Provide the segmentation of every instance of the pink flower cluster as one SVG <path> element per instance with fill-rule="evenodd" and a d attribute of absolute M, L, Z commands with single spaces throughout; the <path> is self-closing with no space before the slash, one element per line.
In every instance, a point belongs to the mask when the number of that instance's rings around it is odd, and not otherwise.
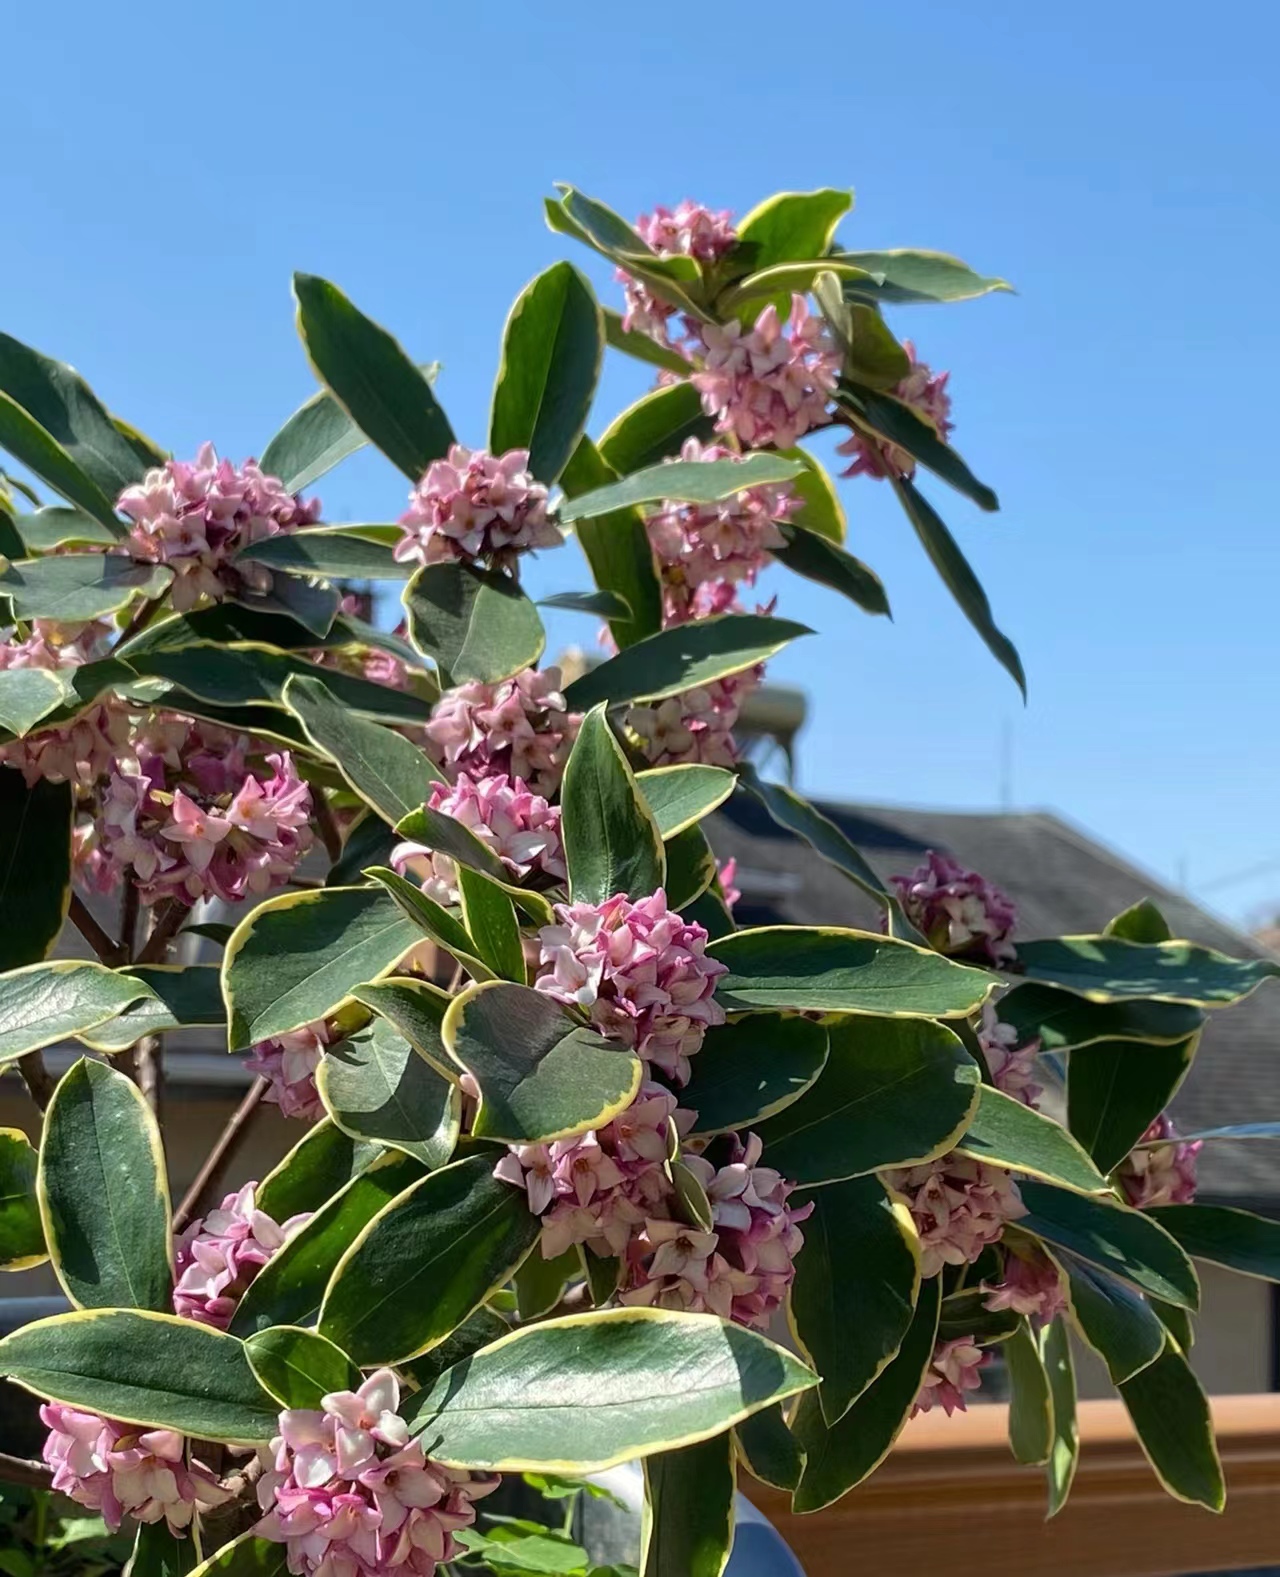
<path fill-rule="evenodd" d="M 1115 1176 L 1131 1206 L 1141 1209 L 1170 1204 L 1193 1203 L 1197 1187 L 1197 1159 L 1203 1141 L 1180 1141 L 1171 1119 L 1163 1112 L 1147 1128 L 1138 1144 L 1116 1169 Z"/>
<path fill-rule="evenodd" d="M 568 712 L 561 689 L 560 669 L 553 667 L 541 670 L 530 668 L 499 684 L 469 683 L 445 692 L 435 707 L 426 728 L 429 754 L 451 777 L 464 772 L 474 779 L 500 773 L 522 781 L 536 794 L 551 796 L 558 788 L 567 757 L 581 721 L 581 714 Z"/>
<path fill-rule="evenodd" d="M 310 788 L 297 774 L 288 752 L 266 755 L 264 764 L 250 771 L 248 739 L 192 723 L 181 746 L 159 750 L 149 738 L 138 739 L 136 757 L 118 760 L 105 790 L 99 822 L 102 853 L 121 871 L 131 872 L 145 904 L 170 896 L 187 905 L 209 895 L 231 902 L 262 895 L 285 882 L 312 844 Z"/>
<path fill-rule="evenodd" d="M 968 1409 L 965 1394 L 981 1387 L 981 1370 L 986 1357 L 971 1337 L 961 1337 L 937 1343 L 910 1416 L 930 1411 L 940 1405 L 948 1415 Z"/>
<path fill-rule="evenodd" d="M 949 372 L 934 374 L 927 364 L 917 360 L 914 344 L 908 340 L 903 342 L 903 347 L 912 365 L 908 375 L 893 391 L 897 398 L 912 408 L 932 426 L 941 440 L 945 442 L 954 428 L 950 417 L 952 403 L 947 387 Z M 913 456 L 886 440 L 874 440 L 855 432 L 837 447 L 837 453 L 854 457 L 853 463 L 844 471 L 845 476 L 869 475 L 878 478 L 894 475 L 909 478 L 914 476 L 917 466 Z"/>
<path fill-rule="evenodd" d="M 922 1275 L 927 1278 L 937 1275 L 947 1265 L 961 1265 L 974 1262 L 985 1247 L 1001 1238 L 1005 1225 L 1027 1213 L 1011 1176 L 1003 1170 L 952 1152 L 934 1161 L 907 1168 L 891 1169 L 881 1175 L 888 1186 L 905 1197 L 920 1238 Z"/>
<path fill-rule="evenodd" d="M 127 710 L 114 698 L 96 702 L 70 721 L 35 730 L 23 738 L 0 746 L 0 762 L 22 771 L 28 786 L 43 778 L 53 782 L 69 782 L 88 789 L 110 771 L 113 760 L 127 742 L 130 725 Z M 40 669 L 46 671 L 75 668 L 106 655 L 110 628 L 100 621 L 68 623 L 37 618 L 24 639 L 11 638 L 0 646 L 0 670 Z"/>
<path fill-rule="evenodd" d="M 737 237 L 730 211 L 715 211 L 685 199 L 673 210 L 660 206 L 651 214 L 640 215 L 636 227 L 643 240 L 661 257 L 686 256 L 711 263 L 725 255 L 736 243 Z M 624 287 L 625 305 L 624 328 L 645 334 L 663 344 L 671 344 L 670 321 L 678 309 L 653 294 L 647 285 L 622 269 L 617 269 L 617 277 Z"/>
<path fill-rule="evenodd" d="M 141 562 L 168 564 L 175 573 L 170 600 L 180 613 L 206 601 L 217 601 L 240 587 L 259 592 L 269 590 L 273 579 L 264 565 L 232 562 L 236 553 L 267 538 L 314 523 L 320 515 L 320 502 L 288 493 L 280 479 L 264 474 L 253 459 L 240 468 L 218 458 L 212 443 L 203 444 L 194 462 L 172 461 L 147 472 L 142 482 L 122 492 L 116 506 L 133 523 L 122 549 Z"/>
<path fill-rule="evenodd" d="M 460 771 L 454 784 L 435 783 L 427 806 L 456 820 L 496 854 L 521 882 L 532 875 L 552 880 L 563 880 L 567 875 L 560 835 L 560 809 L 529 790 L 523 781 L 499 773 L 474 779 L 468 773 Z M 410 873 L 420 882 L 423 892 L 441 905 L 458 902 L 456 865 L 452 858 L 416 841 L 405 841 L 393 848 L 391 862 L 400 874 Z"/>
<path fill-rule="evenodd" d="M 693 763 L 731 768 L 740 758 L 733 732 L 746 697 L 759 686 L 763 677 L 763 667 L 759 665 L 646 705 L 629 707 L 625 720 L 649 766 L 660 766 Z"/>
<path fill-rule="evenodd" d="M 111 1531 L 117 1531 L 125 1514 L 147 1525 L 164 1521 L 175 1536 L 183 1536 L 198 1509 L 209 1509 L 225 1503 L 230 1498 L 207 1468 L 195 1460 L 185 1461 L 185 1437 L 170 1430 L 149 1430 L 60 1404 L 43 1404 L 39 1416 L 50 1432 L 43 1447 L 43 1459 L 53 1471 L 53 1488 L 101 1516 Z"/>
<path fill-rule="evenodd" d="M 453 1533 L 475 1522 L 474 1502 L 497 1488 L 498 1477 L 447 1468 L 425 1457 L 420 1439 L 410 1439 L 407 1424 L 398 1416 L 399 1384 L 391 1370 L 378 1370 L 355 1391 L 325 1394 L 320 1410 L 291 1409 L 279 1414 L 279 1434 L 259 1453 L 265 1469 L 256 1489 L 264 1515 L 253 1530 L 258 1537 L 288 1546 L 287 1569 L 298 1577 L 434 1577 L 439 1565 L 462 1553 Z"/>
<path fill-rule="evenodd" d="M 1045 1324 L 1066 1308 L 1067 1302 L 1061 1274 L 1046 1254 L 1034 1248 L 1016 1251 L 1011 1250 L 1006 1254 L 1002 1282 L 985 1288 L 988 1294 L 983 1306 L 994 1312 L 1007 1309 Z"/>
<path fill-rule="evenodd" d="M 247 1070 L 268 1080 L 270 1085 L 263 1099 L 278 1106 L 283 1116 L 310 1122 L 321 1119 L 326 1113 L 317 1088 L 315 1074 L 330 1038 L 326 1021 L 319 1020 L 298 1030 L 257 1043 L 244 1063 Z"/>
<path fill-rule="evenodd" d="M 290 1234 L 308 1221 L 309 1215 L 297 1215 L 280 1224 L 255 1206 L 256 1184 L 251 1182 L 223 1199 L 221 1206 L 192 1222 L 174 1242 L 175 1272 L 174 1309 L 179 1316 L 225 1330 L 249 1285 Z"/>
<path fill-rule="evenodd" d="M 1045 1087 L 1035 1082 L 1036 1060 L 1042 1048 L 1038 1037 L 1019 1045 L 1018 1032 L 1010 1025 L 1000 1022 L 993 1006 L 989 1002 L 984 1004 L 977 1037 L 995 1087 L 1035 1110 Z"/>
<path fill-rule="evenodd" d="M 773 304 L 766 306 L 749 329 L 734 321 L 725 325 L 699 325 L 703 354 L 702 367 L 689 378 L 701 394 L 704 411 L 715 418 L 717 431 L 734 434 L 746 448 L 790 447 L 812 428 L 825 424 L 829 399 L 839 377 L 840 359 L 823 318 L 812 314 L 803 295 L 795 294 L 789 320 L 784 326 Z"/>
<path fill-rule="evenodd" d="M 705 954 L 708 931 L 669 910 L 662 889 L 635 903 L 619 893 L 599 905 L 584 903 L 556 906 L 559 924 L 541 928 L 538 988 L 560 1001 L 589 1009 L 592 1021 L 606 1036 L 618 1040 L 680 1084 L 688 1082 L 689 1058 L 699 1050 L 707 1028 L 725 1022 L 725 1012 L 714 999 L 715 982 L 727 968 Z"/>
<path fill-rule="evenodd" d="M 523 550 L 560 545 L 563 536 L 547 515 L 548 488 L 534 480 L 528 469 L 528 450 L 512 450 L 496 457 L 483 450 L 472 451 L 456 443 L 450 447 L 447 459 L 434 461 L 411 493 L 409 509 L 399 518 L 404 534 L 393 550 L 397 560 L 428 564 L 447 561 L 483 559 L 493 565 L 507 565 Z"/>
<path fill-rule="evenodd" d="M 923 863 L 909 875 L 890 877 L 910 920 L 937 950 L 956 957 L 979 958 L 1001 967 L 1017 955 L 1010 938 L 1017 919 L 1016 904 L 998 888 L 977 873 L 966 870 L 950 856 L 929 849 Z"/>

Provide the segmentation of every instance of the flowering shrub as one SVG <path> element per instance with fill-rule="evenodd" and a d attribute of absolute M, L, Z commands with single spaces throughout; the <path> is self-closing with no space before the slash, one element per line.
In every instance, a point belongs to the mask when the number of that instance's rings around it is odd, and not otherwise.
<path fill-rule="evenodd" d="M 579 270 L 560 262 L 531 281 L 508 318 L 488 432 L 459 441 L 417 362 L 326 280 L 296 277 L 300 333 L 323 386 L 251 462 L 172 457 L 112 416 L 73 369 L 0 335 L 1 441 L 64 505 L 24 512 L 0 497 L 6 627 L 0 647 L 0 845 L 27 888 L 1 934 L 0 1061 L 16 1064 L 43 1115 L 40 1146 L 0 1133 L 0 1263 L 50 1263 L 74 1309 L 0 1341 L 0 1371 L 44 1397 L 46 1481 L 137 1532 L 139 1569 L 323 1577 L 428 1577 L 458 1559 L 519 1571 L 511 1525 L 476 1507 L 503 1475 L 578 1474 L 643 1457 L 650 1505 L 645 1565 L 727 1557 L 734 1464 L 792 1491 L 798 1510 L 817 1510 L 856 1485 L 915 1411 L 965 1408 L 1004 1346 L 1020 1458 L 1045 1465 L 1051 1511 L 1066 1499 L 1076 1458 L 1070 1328 L 1102 1356 L 1171 1492 L 1217 1507 L 1223 1485 L 1186 1350 L 1199 1289 L 1189 1255 L 1280 1274 L 1276 1226 L 1193 1202 L 1199 1135 L 1176 1136 L 1166 1115 L 1206 1019 L 1279 970 L 1172 939 L 1148 904 L 1093 937 L 1034 939 L 997 886 L 936 850 L 913 872 L 878 873 L 800 797 L 759 777 L 734 732 L 744 700 L 803 625 L 739 599 L 777 567 L 834 588 L 871 616 L 889 612 L 882 583 L 850 550 L 836 484 L 799 440 L 833 427 L 852 474 L 886 480 L 977 632 L 1021 686 L 1022 668 L 918 479 L 929 471 L 986 509 L 997 502 L 951 446 L 951 387 L 892 334 L 885 310 L 1002 289 L 944 253 L 847 251 L 835 234 L 848 193 L 780 193 L 740 219 L 686 202 L 630 224 L 568 187 L 547 208 L 552 227 L 598 254 L 623 290 L 605 309 Z M 733 862 L 719 869 L 701 823 L 731 793 L 748 795 L 879 904 L 882 929 L 737 926 Z M 186 1200 L 173 1210 L 155 1109 L 165 1034 L 213 1025 L 254 1083 Z M 608 623 L 607 654 L 565 682 L 520 575 L 524 554 L 555 549 L 572 529 L 596 582 L 551 600 Z M 304 492 L 366 439 L 413 485 L 399 524 L 334 524 Z M 657 384 L 592 439 L 586 435 L 605 345 L 658 371 Z M 265 1179 L 233 1177 L 243 1132 L 264 1099 L 302 1138 Z M 351 581 L 404 583 L 394 634 L 362 621 Z M 40 1053 L 70 1039 L 87 1050 L 55 1083 Z M 222 954 L 217 968 L 176 950 L 190 927 Z M 68 919 L 93 957 L 49 959 Z M 229 932 L 215 906 L 251 900 Z"/>

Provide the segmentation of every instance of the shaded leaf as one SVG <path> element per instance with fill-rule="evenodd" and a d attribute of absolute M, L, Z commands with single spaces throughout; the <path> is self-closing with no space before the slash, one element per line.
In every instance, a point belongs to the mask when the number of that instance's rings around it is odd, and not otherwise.
<path fill-rule="evenodd" d="M 1053 1406 L 1048 1377 L 1036 1338 L 1024 1318 L 1003 1345 L 1002 1351 L 1008 1374 L 1010 1391 L 1008 1425 L 1010 1447 L 1015 1460 L 1024 1465 L 1045 1464 L 1049 1459 L 1053 1443 Z"/>
<path fill-rule="evenodd" d="M 974 1117 L 956 1147 L 959 1152 L 976 1160 L 1054 1182 L 1087 1193 L 1105 1193 L 1109 1185 L 1079 1143 L 1061 1125 L 1009 1095 L 983 1083 Z"/>
<path fill-rule="evenodd" d="M 0 975 L 0 1065 L 101 1024 L 149 994 L 143 983 L 91 961 L 57 960 L 29 966 Z"/>
<path fill-rule="evenodd" d="M 1214 1436 L 1208 1400 L 1184 1357 L 1171 1341 L 1157 1360 L 1118 1388 L 1138 1435 L 1139 1442 L 1162 1486 L 1174 1497 L 1221 1513 L 1225 1504 L 1225 1486 Z"/>
<path fill-rule="evenodd" d="M 461 1099 L 457 1086 L 444 1078 L 386 1020 L 381 1020 L 327 1050 L 317 1070 L 316 1081 L 325 1106 L 336 1125 L 356 1139 L 379 1142 L 404 1152 L 428 1167 L 443 1166 L 452 1154 L 459 1134 Z"/>
<path fill-rule="evenodd" d="M 729 1560 L 734 1538 L 735 1463 L 732 1437 L 727 1433 L 676 1450 L 652 1454 L 643 1462 L 645 1499 L 642 1521 L 640 1577 L 667 1577 L 678 1572 L 684 1577 L 721 1577 Z"/>
<path fill-rule="evenodd" d="M 404 592 L 409 636 L 415 648 L 437 665 L 443 683 L 456 685 L 470 682 L 497 683 L 535 664 L 545 648 L 545 632 L 535 606 L 508 575 L 456 562 L 427 565 L 417 571 Z"/>
<path fill-rule="evenodd" d="M 1199 1010 L 1183 1004 L 1132 999 L 1110 1002 L 1092 1002 L 1069 991 L 1031 982 L 1018 985 L 1000 999 L 998 1013 L 1000 1020 L 1018 1030 L 1019 1044 L 1039 1038 L 1045 1051 L 1066 1051 L 1104 1041 L 1132 1040 L 1166 1045 L 1187 1039 L 1201 1028 L 1205 1019 Z"/>
<path fill-rule="evenodd" d="M 463 923 L 473 942 L 475 953 L 497 978 L 524 984 L 527 972 L 519 921 L 511 898 L 502 885 L 482 873 L 461 864 L 456 871 Z"/>
<path fill-rule="evenodd" d="M 263 450 L 260 463 L 263 473 L 279 477 L 288 492 L 299 493 L 343 460 L 363 447 L 367 439 L 348 413 L 329 391 L 321 389 L 292 414 Z"/>
<path fill-rule="evenodd" d="M 708 1030 L 696 1057 L 691 1059 L 691 1075 L 681 1095 L 681 1106 L 697 1113 L 694 1132 L 713 1133 L 748 1127 L 779 1112 L 799 1099 L 821 1074 L 827 1059 L 827 1029 L 810 1019 L 757 1012 Z"/>
<path fill-rule="evenodd" d="M 1148 1214 L 1175 1239 L 1185 1251 L 1196 1258 L 1220 1265 L 1242 1274 L 1280 1283 L 1280 1223 L 1241 1209 L 1203 1204 L 1181 1204 L 1156 1207 Z"/>
<path fill-rule="evenodd" d="M 609 346 L 646 363 L 685 376 L 689 369 L 689 362 L 677 352 L 659 343 L 650 336 L 639 331 L 625 328 L 621 314 L 609 308 L 603 308 L 603 319 L 605 338 Z"/>
<path fill-rule="evenodd" d="M 787 1492 L 793 1491 L 799 1481 L 803 1464 L 802 1455 L 787 1425 L 781 1403 L 753 1414 L 738 1424 L 732 1432 L 741 1462 L 758 1481 Z"/>
<path fill-rule="evenodd" d="M 604 705 L 595 706 L 584 718 L 565 767 L 560 798 L 563 808 L 562 835 L 572 902 L 600 904 L 619 892 L 634 900 L 649 896 L 664 885 L 666 865 L 661 835 L 625 757 L 606 720 Z"/>
<path fill-rule="evenodd" d="M 1076 1326 L 1087 1345 L 1105 1362 L 1112 1382 L 1119 1385 L 1157 1359 L 1165 1344 L 1165 1328 L 1159 1317 L 1140 1295 L 1112 1275 L 1060 1250 L 1054 1257 L 1067 1278 L 1070 1309 Z"/>
<path fill-rule="evenodd" d="M 70 784 L 54 784 L 40 778 L 29 787 L 18 770 L 0 770 L 0 910 L 22 921 L 5 926 L 0 934 L 0 972 L 39 962 L 47 955 L 63 928 L 70 897 L 73 794 Z"/>
<path fill-rule="evenodd" d="M 619 595 L 630 609 L 627 617 L 609 616 L 609 628 L 620 649 L 662 628 L 662 594 L 652 550 L 640 511 L 631 508 L 599 519 L 580 521 L 575 532 L 600 591 Z M 567 497 L 573 497 L 616 480 L 617 474 L 602 458 L 590 438 L 581 439 L 559 481 Z"/>
<path fill-rule="evenodd" d="M 600 437 L 599 457 L 620 478 L 679 455 L 689 437 L 706 443 L 714 436 L 714 421 L 703 411 L 700 393 L 686 380 L 650 391 L 619 415 Z"/>
<path fill-rule="evenodd" d="M 257 1332 L 245 1341 L 245 1352 L 252 1370 L 261 1385 L 286 1409 L 319 1409 L 326 1393 L 356 1390 L 363 1379 L 358 1369 L 342 1350 L 316 1332 L 296 1326 L 281 1325 Z"/>
<path fill-rule="evenodd" d="M 630 605 L 621 595 L 610 591 L 597 591 L 588 593 L 570 592 L 561 593 L 539 599 L 537 605 L 613 619 L 628 620 L 631 615 Z"/>
<path fill-rule="evenodd" d="M 112 1055 L 129 1048 L 145 1035 L 184 1027 L 225 1025 L 225 1010 L 221 993 L 219 971 L 217 965 L 137 965 L 120 971 L 141 983 L 149 994 L 110 1020 L 80 1034 L 79 1039 L 93 1049 Z"/>
<path fill-rule="evenodd" d="M 687 827 L 695 824 L 730 796 L 735 785 L 735 774 L 722 768 L 697 764 L 682 764 L 673 766 L 653 768 L 636 773 L 634 780 L 650 810 L 662 839 L 670 839 Z"/>
<path fill-rule="evenodd" d="M 253 562 L 293 574 L 316 575 L 338 580 L 382 579 L 387 580 L 408 580 L 415 565 L 395 558 L 390 547 L 353 533 L 349 527 L 326 525 L 283 533 L 265 538 L 241 550 L 234 560 Z"/>
<path fill-rule="evenodd" d="M 382 1150 L 379 1145 L 354 1139 L 340 1130 L 327 1116 L 317 1122 L 261 1181 L 254 1192 L 258 1207 L 278 1222 L 287 1221 L 292 1216 L 317 1210 L 370 1165 Z"/>
<path fill-rule="evenodd" d="M 1098 1003 L 1143 997 L 1207 1008 L 1236 1001 L 1252 992 L 1264 979 L 1280 977 L 1280 962 L 1262 958 L 1237 959 L 1181 939 L 1156 945 L 1142 945 L 1107 936 L 1074 936 L 1021 943 L 1018 948 L 1018 961 L 1026 977 L 1060 987 Z"/>
<path fill-rule="evenodd" d="M 89 621 L 118 610 L 136 597 L 156 597 L 170 585 L 173 571 L 163 565 L 137 564 L 125 556 L 83 552 L 10 562 L 0 575 L 0 594 L 9 600 L 15 617 L 24 620 L 39 618 L 71 622 Z"/>
<path fill-rule="evenodd" d="M 787 545 L 773 550 L 773 557 L 785 567 L 805 578 L 839 592 L 868 614 L 889 616 L 890 606 L 882 582 L 870 568 L 827 537 L 805 529 L 794 520 L 781 522 L 779 529 Z"/>
<path fill-rule="evenodd" d="M 1043 1328 L 1039 1335 L 1039 1348 L 1049 1382 L 1052 1407 L 1052 1431 L 1050 1452 L 1046 1464 L 1049 1519 L 1057 1514 L 1067 1502 L 1079 1459 L 1079 1441 L 1076 1405 L 1076 1378 L 1066 1320 L 1060 1316 Z"/>
<path fill-rule="evenodd" d="M 1153 1045 L 1130 1041 L 1105 1041 L 1073 1050 L 1067 1062 L 1067 1125 L 1103 1171 L 1112 1171 L 1142 1137 L 1148 1126 L 1168 1105 L 1189 1070 L 1199 1038 L 1197 1034 L 1173 1045 Z"/>
<path fill-rule="evenodd" d="M 568 500 L 560 507 L 559 518 L 567 523 L 583 518 L 595 518 L 646 503 L 674 500 L 703 504 L 714 503 L 756 486 L 789 481 L 803 469 L 797 463 L 778 456 L 756 452 L 743 459 L 727 459 L 708 461 L 672 460 L 624 475 L 620 481 Z"/>
<path fill-rule="evenodd" d="M 842 385 L 836 395 L 837 404 L 854 416 L 859 425 L 903 450 L 986 511 L 998 511 L 999 503 L 995 493 L 975 477 L 958 453 L 941 439 L 931 421 L 893 394 L 863 386 Z"/>
<path fill-rule="evenodd" d="M 96 519 L 117 538 L 124 534 L 124 525 L 115 515 L 112 501 L 52 435 L 11 397 L 0 389 L 0 446 L 58 494 Z"/>
<path fill-rule="evenodd" d="M 430 898 L 414 883 L 400 876 L 391 869 L 373 866 L 363 873 L 379 884 L 416 932 L 415 941 L 424 935 L 452 955 L 476 980 L 488 980 L 492 972 L 476 952 L 473 939 L 453 914 Z"/>

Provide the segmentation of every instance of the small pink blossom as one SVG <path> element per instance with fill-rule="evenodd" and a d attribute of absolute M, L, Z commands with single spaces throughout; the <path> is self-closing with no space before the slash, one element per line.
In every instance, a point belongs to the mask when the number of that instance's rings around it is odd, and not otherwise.
<path fill-rule="evenodd" d="M 914 344 L 908 340 L 902 344 L 911 364 L 911 370 L 892 392 L 927 421 L 942 441 L 946 442 L 953 428 L 950 417 L 952 402 L 947 389 L 950 373 L 934 374 L 927 364 L 917 360 Z M 836 447 L 839 454 L 856 457 L 843 474 L 847 476 L 867 475 L 880 478 L 892 475 L 908 478 L 915 476 L 917 465 L 914 457 L 888 440 L 875 440 L 855 432 Z"/>
<path fill-rule="evenodd" d="M 499 456 L 453 444 L 446 459 L 434 461 L 411 494 L 409 508 L 399 519 L 405 533 L 393 551 L 397 560 L 424 563 L 482 559 L 495 566 L 506 566 L 522 551 L 561 545 L 562 535 L 547 514 L 548 491 L 528 471 L 529 455 L 527 450 L 511 450 Z"/>
<path fill-rule="evenodd" d="M 42 779 L 54 782 L 70 782 L 82 789 L 90 789 L 110 772 L 114 759 L 127 743 L 131 724 L 126 707 L 112 696 L 92 703 L 71 720 L 35 730 L 0 746 L 0 762 L 20 770 L 29 786 Z M 0 669 L 38 669 L 49 672 L 72 669 L 107 655 L 111 627 L 100 621 L 67 623 L 37 618 L 24 639 L 11 638 L 0 645 Z"/>
<path fill-rule="evenodd" d="M 637 221 L 637 230 L 642 238 L 659 257 L 686 256 L 714 263 L 736 245 L 737 235 L 728 210 L 717 212 L 685 199 L 673 210 L 659 206 L 650 214 L 642 214 Z M 626 306 L 623 325 L 629 330 L 644 333 L 664 344 L 670 344 L 669 323 L 677 309 L 654 294 L 645 283 L 619 267 L 616 278 L 623 284 Z"/>
<path fill-rule="evenodd" d="M 1163 1113 L 1148 1126 L 1138 1144 L 1120 1164 L 1114 1175 L 1130 1205 L 1140 1210 L 1163 1205 L 1194 1202 L 1197 1186 L 1197 1160 L 1203 1141 L 1181 1141 L 1168 1114 Z"/>
<path fill-rule="evenodd" d="M 980 1388 L 985 1355 L 971 1337 L 961 1337 L 938 1343 L 912 1409 L 912 1416 L 928 1412 L 940 1405 L 948 1415 L 967 1410 L 966 1393 Z"/>
<path fill-rule="evenodd" d="M 320 1020 L 298 1030 L 255 1044 L 245 1064 L 246 1070 L 268 1079 L 270 1086 L 263 1099 L 278 1106 L 283 1116 L 310 1122 L 320 1120 L 326 1113 L 317 1088 L 315 1075 L 330 1038 L 326 1021 Z"/>
<path fill-rule="evenodd" d="M 693 763 L 731 768 L 739 761 L 739 750 L 733 732 L 746 697 L 758 688 L 763 678 L 763 665 L 758 665 L 649 704 L 632 706 L 626 713 L 626 723 L 648 765 L 659 766 Z"/>
<path fill-rule="evenodd" d="M 1010 1025 L 1000 1022 L 995 1008 L 988 1002 L 983 1006 L 981 1023 L 977 1037 L 995 1087 L 1035 1110 L 1045 1087 L 1035 1082 L 1036 1061 L 1042 1048 L 1038 1037 L 1020 1045 L 1017 1030 Z"/>
<path fill-rule="evenodd" d="M 1051 1320 L 1066 1308 L 1067 1301 L 1062 1277 L 1058 1269 L 1043 1251 L 1030 1247 L 1025 1250 L 1008 1251 L 1005 1258 L 1003 1280 L 998 1284 L 985 1286 L 984 1307 L 993 1312 L 1008 1309 L 1044 1324 Z"/>
<path fill-rule="evenodd" d="M 298 1215 L 281 1224 L 255 1206 L 256 1183 L 248 1183 L 205 1217 L 192 1222 L 175 1241 L 175 1270 L 174 1309 L 180 1316 L 225 1330 L 248 1286 L 291 1233 L 310 1219 L 308 1215 Z"/>
<path fill-rule="evenodd" d="M 718 877 L 722 897 L 726 907 L 732 912 L 742 896 L 741 890 L 736 886 L 737 872 L 736 856 L 719 864 Z"/>
<path fill-rule="evenodd" d="M 501 773 L 523 781 L 535 794 L 551 796 L 558 789 L 564 765 L 581 721 L 581 714 L 568 712 L 561 691 L 560 669 L 553 667 L 541 670 L 526 669 L 513 678 L 497 684 L 470 683 L 445 692 L 434 708 L 427 729 L 429 754 L 452 777 L 464 772 L 474 779 Z"/>
<path fill-rule="evenodd" d="M 1016 1186 L 1006 1171 L 952 1152 L 934 1161 L 912 1167 L 889 1170 L 882 1174 L 886 1185 L 905 1197 L 920 1238 L 922 1275 L 926 1278 L 938 1275 L 945 1265 L 961 1265 L 974 1262 L 986 1246 L 999 1240 L 1007 1223 L 1027 1214 Z"/>
<path fill-rule="evenodd" d="M 907 876 L 891 876 L 909 919 L 938 951 L 954 956 L 981 959 L 1000 967 L 1017 957 L 1011 938 L 1017 918 L 1017 906 L 1004 892 L 975 872 L 967 871 L 951 857 L 929 849 L 923 863 Z"/>

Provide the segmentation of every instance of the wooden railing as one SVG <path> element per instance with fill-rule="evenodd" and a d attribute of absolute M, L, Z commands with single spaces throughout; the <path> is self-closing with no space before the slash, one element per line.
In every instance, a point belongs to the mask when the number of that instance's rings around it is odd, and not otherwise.
<path fill-rule="evenodd" d="M 1080 1403 L 1081 1458 L 1070 1503 L 1052 1522 L 1044 1522 L 1044 1482 L 1038 1470 L 1019 1467 L 1007 1452 L 1005 1407 L 985 1404 L 953 1418 L 931 1413 L 911 1422 L 885 1464 L 868 1482 L 823 1513 L 798 1518 L 789 1512 L 787 1497 L 749 1481 L 742 1486 L 789 1542 L 810 1577 L 988 1577 L 1010 1571 L 1022 1577 L 1166 1577 L 1280 1565 L 1280 1394 L 1215 1398 L 1212 1411 L 1229 1491 L 1223 1516 L 1171 1500 L 1159 1486 L 1139 1447 L 1121 1402 L 1100 1401 Z"/>

